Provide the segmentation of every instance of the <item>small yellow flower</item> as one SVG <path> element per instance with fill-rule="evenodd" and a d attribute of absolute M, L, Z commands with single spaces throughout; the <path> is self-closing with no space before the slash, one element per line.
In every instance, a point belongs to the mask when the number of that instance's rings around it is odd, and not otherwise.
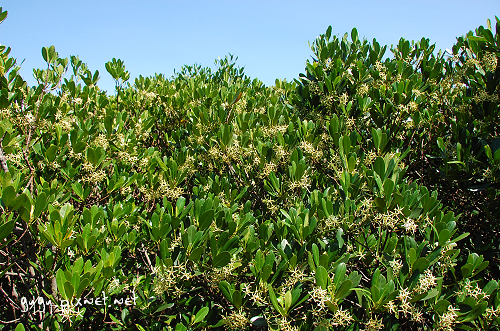
<path fill-rule="evenodd" d="M 368 94 L 369 90 L 369 88 L 367 84 L 362 84 L 364 85 L 361 85 L 358 91 L 359 95 L 364 96 L 362 95 Z"/>
<path fill-rule="evenodd" d="M 441 317 L 438 323 L 436 331 L 437 330 L 442 331 L 453 331 L 454 329 L 453 327 L 455 323 L 455 321 L 458 316 L 456 313 L 457 309 L 450 305 L 447 310 Z"/>
<path fill-rule="evenodd" d="M 365 324 L 367 328 L 366 331 L 374 331 L 383 329 L 384 325 L 383 326 L 382 320 L 379 320 L 375 318 L 370 318 L 369 322 Z"/>
<path fill-rule="evenodd" d="M 338 325 L 342 326 L 346 326 L 348 325 L 354 320 L 352 316 L 349 311 L 338 309 L 334 314 L 333 318 L 331 320 L 331 324 L 334 326 L 338 326 Z"/>
<path fill-rule="evenodd" d="M 431 270 L 427 269 L 424 273 L 423 275 L 420 275 L 419 280 L 419 284 L 416 290 L 418 293 L 422 293 L 427 291 L 436 286 L 436 279 L 433 274 Z"/>
<path fill-rule="evenodd" d="M 340 104 L 345 106 L 348 102 L 349 101 L 349 97 L 348 97 L 347 93 L 343 93 L 339 99 Z"/>
<path fill-rule="evenodd" d="M 404 224 L 402 225 L 405 229 L 407 233 L 410 232 L 413 234 L 414 234 L 418 227 L 416 223 L 415 223 L 413 219 L 408 218 Z"/>
<path fill-rule="evenodd" d="M 389 261 L 389 264 L 393 270 L 394 275 L 395 274 L 398 274 L 403 265 L 401 261 L 402 260 L 391 260 L 393 261 Z"/>
<path fill-rule="evenodd" d="M 249 320 L 244 311 L 240 310 L 238 311 L 232 312 L 230 315 L 223 317 L 224 323 L 226 327 L 232 330 L 240 330 L 245 329 L 245 327 L 249 324 Z"/>

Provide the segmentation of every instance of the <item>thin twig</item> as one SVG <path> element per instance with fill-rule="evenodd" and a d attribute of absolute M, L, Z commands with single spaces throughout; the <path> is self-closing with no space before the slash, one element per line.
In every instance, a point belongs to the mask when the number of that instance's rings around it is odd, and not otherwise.
<path fill-rule="evenodd" d="M 10 302 L 11 303 L 11 307 L 17 310 L 20 310 L 20 308 L 18 304 L 10 298 L 10 296 L 4 291 L 2 287 L 0 287 L 0 291 L 5 295 Z"/>
<path fill-rule="evenodd" d="M 26 233 L 27 232 L 29 227 L 27 226 L 29 225 L 26 225 L 26 229 L 24 229 L 24 231 L 21 235 L 14 243 L 10 245 L 12 247 L 18 243 Z"/>
<path fill-rule="evenodd" d="M 142 250 L 146 258 L 148 264 L 152 272 L 154 272 L 154 268 L 153 268 L 150 260 L 144 245 L 142 242 Z"/>
<path fill-rule="evenodd" d="M 357 307 L 361 308 L 363 307 L 359 304 L 353 301 L 346 298 L 343 299 L 343 300 L 348 302 L 352 304 L 353 305 L 357 306 Z"/>
<path fill-rule="evenodd" d="M 6 272 L 5 275 L 10 276 L 29 276 L 26 274 L 22 273 Z"/>
<path fill-rule="evenodd" d="M 17 318 L 17 319 L 10 321 L 4 321 L 0 320 L 0 324 L 11 324 L 16 323 L 21 320 L 19 319 L 21 318 Z"/>
<path fill-rule="evenodd" d="M 370 282 L 372 280 L 366 276 L 361 270 L 361 268 L 358 270 L 357 271 L 362 275 L 362 279 L 366 282 Z"/>

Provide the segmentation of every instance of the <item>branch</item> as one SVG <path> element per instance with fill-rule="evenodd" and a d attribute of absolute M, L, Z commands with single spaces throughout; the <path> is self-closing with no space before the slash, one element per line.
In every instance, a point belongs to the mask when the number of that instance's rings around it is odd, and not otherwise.
<path fill-rule="evenodd" d="M 16 319 L 11 321 L 4 321 L 0 320 L 0 323 L 3 324 L 11 324 L 19 322 L 21 319 L 19 318 Z"/>

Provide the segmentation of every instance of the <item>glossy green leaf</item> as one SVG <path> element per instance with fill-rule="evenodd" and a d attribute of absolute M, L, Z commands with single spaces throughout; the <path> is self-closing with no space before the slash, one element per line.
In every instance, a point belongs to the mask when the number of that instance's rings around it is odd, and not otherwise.
<path fill-rule="evenodd" d="M 279 314 L 283 316 L 287 316 L 286 312 L 285 311 L 281 305 L 279 304 L 274 291 L 271 285 L 269 285 L 269 295 L 271 302 L 273 306 L 278 312 Z"/>
<path fill-rule="evenodd" d="M 199 322 L 203 321 L 209 312 L 209 308 L 207 307 L 202 307 L 197 313 L 194 319 L 193 324 L 199 323 Z"/>
<path fill-rule="evenodd" d="M 316 268 L 315 277 L 317 286 L 323 288 L 321 289 L 326 289 L 328 284 L 328 279 L 329 279 L 327 270 L 322 266 L 320 266 Z"/>
<path fill-rule="evenodd" d="M 218 254 L 218 255 L 213 258 L 213 263 L 212 263 L 214 268 L 221 268 L 227 265 L 231 260 L 231 255 L 229 252 L 225 251 Z"/>

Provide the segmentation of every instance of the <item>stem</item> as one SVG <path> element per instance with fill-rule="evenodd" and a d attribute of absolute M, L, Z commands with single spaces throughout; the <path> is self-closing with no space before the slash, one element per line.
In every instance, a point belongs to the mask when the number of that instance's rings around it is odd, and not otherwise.
<path fill-rule="evenodd" d="M 120 89 L 119 85 L 116 86 L 117 90 L 117 100 L 116 98 L 117 102 L 117 112 L 119 112 L 119 97 Z"/>
<path fill-rule="evenodd" d="M 384 242 L 381 248 L 383 252 L 385 249 L 385 247 L 387 243 L 389 236 L 389 234 L 387 230 L 385 232 L 385 237 Z"/>
<path fill-rule="evenodd" d="M 56 275 L 56 269 L 57 263 L 53 263 L 52 270 L 53 274 L 51 278 L 51 287 L 53 298 L 56 300 L 60 299 L 59 298 L 57 286 Z M 56 262 L 59 254 L 58 255 L 59 252 L 56 246 L 52 246 L 51 249 L 54 256 L 54 262 Z"/>
<path fill-rule="evenodd" d="M 154 269 L 152 265 L 146 249 L 143 243 L 142 246 L 142 251 L 144 254 L 149 267 L 152 272 L 154 272 Z"/>
<path fill-rule="evenodd" d="M 4 134 L 0 140 L 0 164 L 2 168 L 5 173 L 9 172 L 8 167 L 6 160 L 6 158 L 3 151 L 2 144 L 4 138 L 6 133 L 4 133 Z"/>
<path fill-rule="evenodd" d="M 38 104 L 35 110 L 34 119 L 35 117 L 33 124 L 29 124 L 28 136 L 26 139 L 26 145 L 22 153 L 27 164 L 30 170 L 30 179 L 28 185 L 30 189 L 31 194 L 33 194 L 33 189 L 34 187 L 33 182 L 35 171 L 29 161 L 27 152 L 30 146 L 31 141 L 33 132 L 33 130 L 36 130 L 36 123 L 38 120 L 39 110 L 42 103 L 44 97 L 47 92 L 48 84 L 47 82 L 48 78 L 48 68 L 47 71 L 46 82 L 38 99 Z"/>

